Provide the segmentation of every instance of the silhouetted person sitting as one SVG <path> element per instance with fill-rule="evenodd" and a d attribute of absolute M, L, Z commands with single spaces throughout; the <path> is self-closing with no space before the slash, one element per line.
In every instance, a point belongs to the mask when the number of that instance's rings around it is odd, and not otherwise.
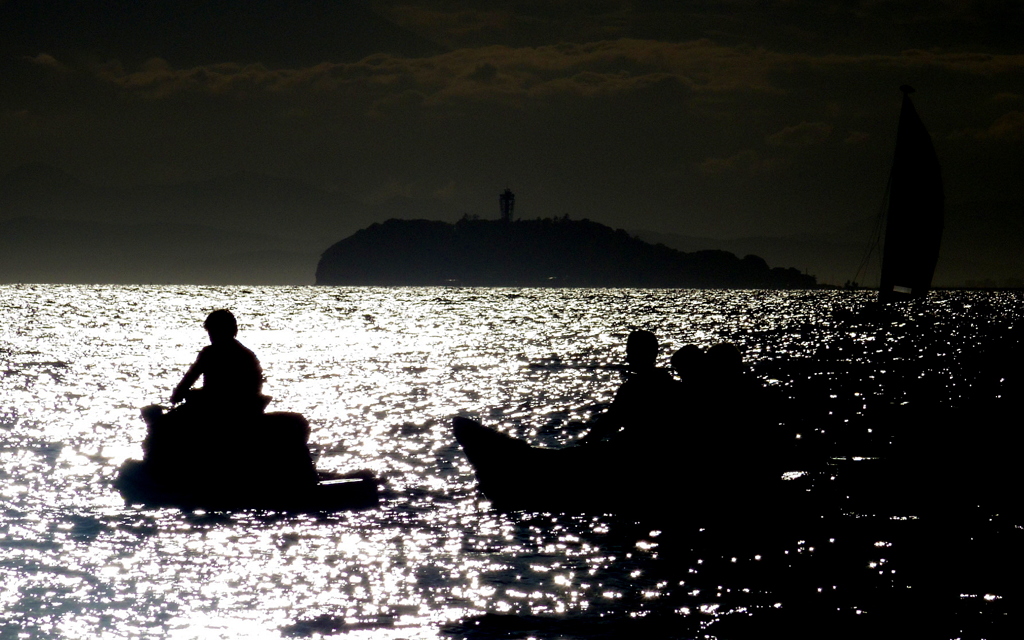
<path fill-rule="evenodd" d="M 673 370 L 687 390 L 693 390 L 701 385 L 705 375 L 705 365 L 706 361 L 705 352 L 695 344 L 688 344 L 677 350 L 672 356 L 670 362 Z"/>
<path fill-rule="evenodd" d="M 315 483 L 316 476 L 306 443 L 309 435 L 309 424 L 301 414 L 281 412 L 262 413 L 269 399 L 262 395 L 263 373 L 257 357 L 237 340 L 237 322 L 229 310 L 216 310 L 204 322 L 211 344 L 203 349 L 172 393 L 171 403 L 186 402 L 166 413 L 162 407 L 152 406 L 142 410 L 150 431 L 143 445 L 146 460 L 155 476 L 176 485 L 204 491 L 249 492 L 261 493 L 287 491 L 299 485 Z M 201 376 L 203 388 L 191 389 Z"/>
<path fill-rule="evenodd" d="M 256 355 L 237 340 L 237 321 L 230 311 L 221 309 L 210 313 L 203 325 L 209 336 L 211 344 L 201 350 L 197 358 L 172 393 L 171 402 L 176 404 L 186 399 L 205 410 L 260 413 L 265 405 L 265 400 L 261 393 L 263 381 L 262 369 Z M 197 380 L 203 376 L 203 388 L 196 390 L 190 390 Z"/>
<path fill-rule="evenodd" d="M 783 463 L 777 458 L 780 454 L 775 427 L 772 423 L 774 412 L 761 384 L 747 369 L 738 348 L 734 344 L 722 343 L 710 347 L 706 353 L 705 384 L 702 394 L 706 407 L 704 422 L 707 426 L 699 436 L 710 459 L 717 458 L 723 472 L 718 481 L 724 486 L 734 485 L 739 495 L 751 495 L 753 488 L 750 483 L 756 479 L 765 480 L 778 479 L 776 467 Z"/>
<path fill-rule="evenodd" d="M 744 371 L 742 355 L 737 347 L 730 343 L 718 343 L 708 349 L 705 361 L 708 375 L 718 381 L 735 381 L 741 379 Z"/>
<path fill-rule="evenodd" d="M 763 388 L 760 382 L 752 375 L 744 364 L 742 355 L 737 347 L 730 343 L 720 343 L 709 348 L 705 355 L 705 370 L 703 382 L 710 393 L 719 400 L 727 400 L 731 398 L 745 403 L 744 408 L 750 412 L 758 411 L 757 404 L 763 402 Z"/>
<path fill-rule="evenodd" d="M 579 441 L 581 445 L 591 444 L 614 436 L 624 429 L 636 423 L 662 422 L 666 417 L 668 406 L 676 394 L 677 384 L 667 370 L 656 366 L 658 343 L 654 334 L 645 330 L 634 330 L 628 335 L 626 347 L 627 379 L 620 387 L 606 413 L 599 416 L 590 432 Z M 662 425 L 649 425 L 657 428 Z"/>

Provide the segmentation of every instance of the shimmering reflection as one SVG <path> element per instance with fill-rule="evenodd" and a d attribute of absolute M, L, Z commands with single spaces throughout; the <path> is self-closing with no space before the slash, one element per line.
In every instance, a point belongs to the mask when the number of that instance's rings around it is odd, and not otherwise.
<path fill-rule="evenodd" d="M 894 334 L 832 316 L 867 295 L 832 292 L 432 289 L 0 286 L 0 432 L 5 436 L 0 451 L 0 636 L 50 638 L 162 638 L 371 637 L 644 635 L 645 630 L 672 628 L 677 638 L 695 637 L 747 619 L 790 620 L 823 615 L 858 616 L 896 607 L 875 594 L 902 594 L 927 585 L 928 567 L 944 566 L 977 537 L 1005 550 L 996 533 L 1019 535 L 1021 522 L 993 512 L 979 536 L 945 537 L 941 546 L 919 546 L 929 521 L 899 502 L 883 512 L 873 497 L 844 492 L 881 463 L 877 452 L 892 434 L 874 419 L 882 410 L 919 402 L 923 392 L 958 401 L 1001 388 L 968 366 L 972 351 L 1020 318 L 1020 299 L 1010 294 L 934 294 L 925 317 L 910 315 Z M 737 342 L 761 378 L 783 395 L 816 403 L 791 419 L 802 446 L 831 446 L 819 467 L 793 468 L 786 476 L 795 489 L 823 497 L 834 519 L 813 525 L 786 519 L 715 528 L 698 523 L 647 523 L 605 516 L 495 514 L 477 494 L 471 469 L 449 434 L 450 416 L 464 414 L 549 447 L 570 443 L 583 432 L 582 423 L 612 400 L 627 331 L 640 326 L 654 329 L 667 346 Z M 261 357 L 274 410 L 300 411 L 310 419 L 322 470 L 371 469 L 386 481 L 385 502 L 377 511 L 320 515 L 190 513 L 126 508 L 108 483 L 122 460 L 139 456 L 144 430 L 137 408 L 166 398 L 206 338 L 199 325 L 208 310 L 229 306 L 241 320 L 241 339 Z M 1013 582 L 965 578 L 956 599 L 970 615 L 996 615 L 1019 604 Z M 674 517 L 700 496 L 700 487 L 687 487 L 667 509 Z M 910 384 L 905 372 L 928 356 Z"/>

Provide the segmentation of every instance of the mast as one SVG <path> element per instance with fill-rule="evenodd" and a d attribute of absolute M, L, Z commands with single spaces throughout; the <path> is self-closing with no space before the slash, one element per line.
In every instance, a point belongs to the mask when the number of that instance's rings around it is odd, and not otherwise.
<path fill-rule="evenodd" d="M 944 196 L 939 162 L 930 136 L 908 96 L 915 90 L 905 85 L 900 88 L 903 93 L 894 157 L 890 176 L 879 297 L 879 302 L 891 302 L 924 296 L 930 287 L 938 257 L 943 225 Z"/>

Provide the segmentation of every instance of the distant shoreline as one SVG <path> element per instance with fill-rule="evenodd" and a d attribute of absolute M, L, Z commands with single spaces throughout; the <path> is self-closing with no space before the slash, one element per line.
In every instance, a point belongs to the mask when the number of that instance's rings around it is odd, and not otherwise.
<path fill-rule="evenodd" d="M 650 244 L 625 232 L 588 220 L 572 220 L 568 218 L 504 221 L 465 218 L 454 224 L 437 221 L 392 219 L 372 225 L 332 245 L 322 255 L 316 270 L 316 285 L 404 285 L 581 287 L 712 288 L 816 289 L 816 279 L 793 268 L 771 268 L 761 257 L 750 255 L 740 258 L 729 252 L 713 250 L 684 253 L 660 244 Z"/>

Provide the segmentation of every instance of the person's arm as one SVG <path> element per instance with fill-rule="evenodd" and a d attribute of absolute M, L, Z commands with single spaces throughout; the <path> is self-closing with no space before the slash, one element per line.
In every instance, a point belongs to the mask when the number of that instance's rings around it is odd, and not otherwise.
<path fill-rule="evenodd" d="M 617 419 L 616 413 L 610 411 L 600 415 L 592 422 L 590 431 L 577 442 L 577 444 L 584 445 L 598 442 L 618 431 L 621 426 L 621 421 Z"/>
<path fill-rule="evenodd" d="M 192 387 L 202 374 L 202 351 L 196 360 L 190 367 L 172 393 L 170 400 L 172 404 L 176 404 L 182 401 L 186 392 Z"/>
<path fill-rule="evenodd" d="M 631 386 L 628 379 L 619 388 L 607 409 L 592 420 L 590 431 L 579 440 L 577 444 L 588 444 L 600 441 L 619 431 L 625 423 L 624 406 L 629 405 L 629 396 L 631 392 Z"/>
<path fill-rule="evenodd" d="M 253 371 L 255 388 L 257 395 L 262 393 L 262 389 L 265 379 L 263 371 L 258 359 L 253 355 L 253 362 L 254 367 Z"/>

